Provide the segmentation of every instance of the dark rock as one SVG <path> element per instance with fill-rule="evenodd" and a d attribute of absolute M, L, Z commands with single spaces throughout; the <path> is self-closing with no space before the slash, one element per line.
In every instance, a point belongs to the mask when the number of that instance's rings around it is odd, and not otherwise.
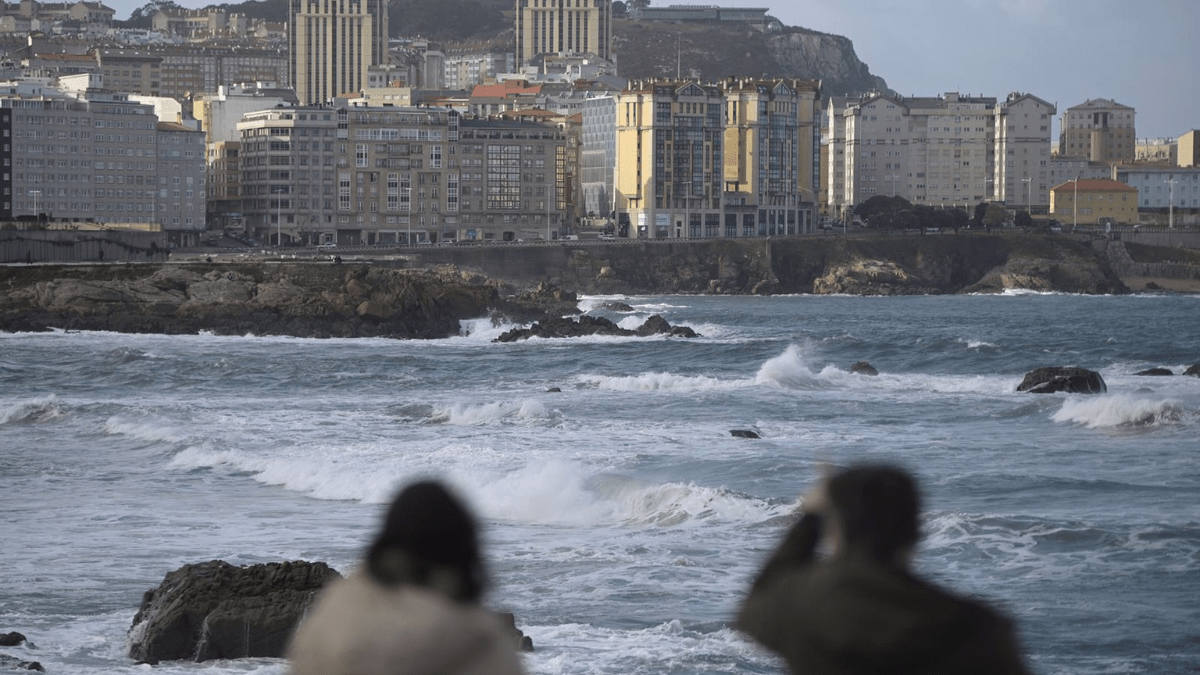
<path fill-rule="evenodd" d="M 1183 375 L 1194 376 L 1200 377 L 1200 364 L 1193 364 L 1186 369 L 1183 373 Z"/>
<path fill-rule="evenodd" d="M 761 438 L 757 432 L 750 430 L 738 429 L 730 430 L 730 434 L 734 437 L 753 439 L 757 439 Z"/>
<path fill-rule="evenodd" d="M 867 362 L 863 361 L 860 361 L 853 364 L 850 368 L 850 372 L 870 376 L 877 376 L 879 373 L 877 369 Z"/>
<path fill-rule="evenodd" d="M 26 637 L 21 633 L 13 631 L 5 634 L 0 635 L 0 646 L 16 646 L 26 641 Z"/>
<path fill-rule="evenodd" d="M 212 561 L 183 567 L 167 574 L 158 588 L 147 591 L 131 626 L 129 658 L 153 664 L 163 660 L 203 660 L 253 657 L 281 657 L 290 637 L 313 597 L 326 583 L 341 576 L 325 564 L 300 561 L 237 567 L 223 561 Z"/>
<path fill-rule="evenodd" d="M 1162 290 L 1162 287 L 1154 282 L 1147 282 L 1144 287 L 1145 290 Z"/>
<path fill-rule="evenodd" d="M 613 301 L 603 303 L 602 308 L 610 311 L 619 312 L 633 312 L 635 311 L 633 307 L 623 302 Z"/>
<path fill-rule="evenodd" d="M 1135 375 L 1142 376 L 1171 376 L 1175 374 L 1170 369 L 1159 367 L 1154 367 L 1135 373 Z"/>
<path fill-rule="evenodd" d="M 555 387 L 551 387 L 546 390 L 547 393 L 561 393 L 561 388 L 556 386 Z"/>
<path fill-rule="evenodd" d="M 650 317 L 640 326 L 636 330 L 637 334 L 644 337 L 659 334 L 670 334 L 672 328 L 670 324 L 660 315 L 655 314 Z"/>
<path fill-rule="evenodd" d="M 697 337 L 696 333 L 689 328 L 681 327 L 673 327 L 658 315 L 652 316 L 635 331 L 622 328 L 607 318 L 582 315 L 576 319 L 560 317 L 536 322 L 527 328 L 517 328 L 507 331 L 496 338 L 495 342 L 513 342 L 533 337 L 550 338 L 568 338 L 595 335 L 630 337 L 663 334 L 684 337 Z"/>
<path fill-rule="evenodd" d="M 530 652 L 534 651 L 533 643 L 531 637 L 527 636 L 516 626 L 515 615 L 511 613 L 506 612 L 497 614 L 514 639 L 514 643 L 518 651 L 526 652 Z"/>
<path fill-rule="evenodd" d="M 0 654 L 0 669 L 7 670 L 25 670 L 30 671 L 45 672 L 44 668 L 40 663 L 35 661 L 31 662 L 21 660 L 11 656 Z"/>
<path fill-rule="evenodd" d="M 1042 367 L 1029 372 L 1018 386 L 1017 391 L 1040 394 L 1064 392 L 1069 393 L 1107 393 L 1107 387 L 1099 373 L 1085 368 L 1069 367 Z"/>

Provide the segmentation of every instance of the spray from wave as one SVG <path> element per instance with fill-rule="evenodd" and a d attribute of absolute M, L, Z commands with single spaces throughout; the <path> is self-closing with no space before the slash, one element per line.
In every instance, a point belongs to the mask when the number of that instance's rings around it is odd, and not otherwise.
<path fill-rule="evenodd" d="M 19 422 L 34 422 L 57 417 L 63 414 L 63 409 L 56 395 L 51 394 L 42 397 L 20 401 L 12 404 L 5 408 L 0 408 L 0 425 Z"/>
<path fill-rule="evenodd" d="M 1184 409 L 1179 402 L 1171 400 L 1151 400 L 1123 394 L 1117 395 L 1081 398 L 1068 398 L 1052 417 L 1055 422 L 1079 424 L 1089 428 L 1102 428 L 1132 426 L 1154 426 L 1178 422 L 1184 416 Z"/>

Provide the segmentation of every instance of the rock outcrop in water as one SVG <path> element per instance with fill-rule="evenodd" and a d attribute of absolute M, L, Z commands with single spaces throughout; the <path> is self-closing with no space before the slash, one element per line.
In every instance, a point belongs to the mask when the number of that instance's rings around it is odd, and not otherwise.
<path fill-rule="evenodd" d="M 1081 393 L 1086 394 L 1107 393 L 1106 383 L 1098 372 L 1083 368 L 1073 367 L 1042 367 L 1028 373 L 1017 387 L 1017 391 L 1039 394 L 1054 393 Z"/>
<path fill-rule="evenodd" d="M 282 657 L 287 643 L 315 594 L 328 582 L 341 576 L 324 563 L 296 562 L 273 563 L 240 567 L 219 560 L 183 567 L 168 574 L 157 588 L 146 592 L 131 628 L 129 658 L 153 664 L 165 660 L 204 660 L 252 657 Z"/>
<path fill-rule="evenodd" d="M 500 335 L 493 342 L 509 343 L 535 337 L 546 338 L 570 338 L 594 335 L 628 337 L 645 337 L 653 335 L 668 335 L 674 337 L 699 337 L 694 330 L 685 326 L 672 326 L 659 315 L 653 315 L 636 329 L 623 329 L 609 319 L 584 315 L 577 318 L 553 318 L 537 322 L 526 328 L 515 328 Z"/>
<path fill-rule="evenodd" d="M 6 267 L 0 275 L 0 331 L 103 330 L 131 333 L 193 334 L 204 331 L 225 335 L 287 335 L 305 337 L 443 338 L 459 334 L 461 320 L 495 315 L 518 323 L 576 311 L 575 296 L 544 285 L 529 293 L 501 296 L 501 283 L 451 269 L 400 270 L 368 265 L 242 263 L 238 264 L 66 266 Z"/>

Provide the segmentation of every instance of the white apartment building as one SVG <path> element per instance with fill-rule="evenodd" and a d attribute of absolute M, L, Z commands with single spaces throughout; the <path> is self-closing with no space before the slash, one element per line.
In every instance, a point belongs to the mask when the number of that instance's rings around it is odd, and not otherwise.
<path fill-rule="evenodd" d="M 918 205 L 970 208 L 982 201 L 1000 201 L 1008 204 L 1044 208 L 1048 203 L 1051 184 L 1050 162 L 1052 105 L 1029 94 L 1012 94 L 1002 103 L 991 97 L 971 97 L 952 92 L 939 97 L 913 98 L 875 94 L 858 99 L 832 98 L 826 110 L 825 197 L 829 214 L 844 218 L 853 207 L 876 195 L 898 196 Z"/>

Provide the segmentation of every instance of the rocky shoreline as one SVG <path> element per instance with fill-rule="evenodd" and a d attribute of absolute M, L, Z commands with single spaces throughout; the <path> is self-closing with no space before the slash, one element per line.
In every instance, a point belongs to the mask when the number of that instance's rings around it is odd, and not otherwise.
<path fill-rule="evenodd" d="M 350 262 L 253 260 L 91 265 L 0 265 L 0 331 L 95 330 L 135 333 L 334 337 L 383 337 L 399 339 L 435 339 L 458 335 L 462 321 L 491 316 L 496 323 L 537 324 L 519 337 L 570 337 L 613 328 L 578 320 L 568 327 L 559 320 L 580 313 L 576 294 L 684 294 L 765 295 L 783 293 L 902 295 L 1005 292 L 1015 290 L 1119 295 L 1132 292 L 1111 262 L 1113 242 L 1035 235 L 799 238 L 627 244 L 611 246 L 562 245 L 522 251 L 477 249 L 433 254 L 404 269 L 387 260 Z M 1137 291 L 1166 292 L 1190 289 L 1140 283 Z"/>

